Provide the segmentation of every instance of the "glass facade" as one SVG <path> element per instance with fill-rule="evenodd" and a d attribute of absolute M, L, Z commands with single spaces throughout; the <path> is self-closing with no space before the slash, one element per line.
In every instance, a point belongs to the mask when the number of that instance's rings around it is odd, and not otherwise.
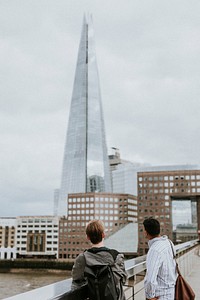
<path fill-rule="evenodd" d="M 105 136 L 105 131 L 98 74 L 94 43 L 94 32 L 92 22 L 92 18 L 88 16 L 87 18 L 84 18 L 80 43 L 73 90 L 69 119 L 63 163 L 63 167 L 60 194 L 58 213 L 60 215 L 66 215 L 67 211 L 67 196 L 69 193 L 104 192 L 111 192 L 111 183 Z"/>

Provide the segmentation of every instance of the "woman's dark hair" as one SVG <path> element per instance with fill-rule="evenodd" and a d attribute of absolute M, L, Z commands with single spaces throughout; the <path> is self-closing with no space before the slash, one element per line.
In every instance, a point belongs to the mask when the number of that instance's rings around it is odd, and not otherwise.
<path fill-rule="evenodd" d="M 152 217 L 145 219 L 143 222 L 144 227 L 148 234 L 152 236 L 156 236 L 160 234 L 160 225 L 159 221 L 155 219 Z"/>

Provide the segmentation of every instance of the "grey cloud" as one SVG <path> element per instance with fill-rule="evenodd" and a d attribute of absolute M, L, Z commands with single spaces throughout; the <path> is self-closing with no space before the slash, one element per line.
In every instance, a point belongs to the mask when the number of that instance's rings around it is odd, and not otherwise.
<path fill-rule="evenodd" d="M 0 159 L 1 163 L 0 174 L 0 187 L 1 215 L 19 215 L 28 214 L 29 208 L 33 214 L 49 214 L 53 206 L 53 190 L 59 186 L 60 182 L 62 159 L 79 42 L 83 13 L 89 11 L 93 14 L 96 40 L 96 48 L 106 128 L 108 149 L 113 146 L 119 147 L 122 156 L 137 161 L 158 164 L 200 163 L 199 153 L 200 145 L 198 135 L 200 130 L 199 119 L 199 83 L 200 67 L 199 56 L 200 42 L 199 38 L 200 28 L 199 10 L 200 3 L 196 0 L 191 3 L 184 0 L 124 1 L 96 1 L 60 0 L 56 2 L 51 0 L 2 0 L 0 4 L 0 82 L 0 135 Z"/>

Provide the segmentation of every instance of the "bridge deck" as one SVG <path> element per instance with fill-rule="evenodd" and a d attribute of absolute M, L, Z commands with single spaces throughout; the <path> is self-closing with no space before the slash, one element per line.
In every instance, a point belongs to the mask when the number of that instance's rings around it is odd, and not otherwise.
<path fill-rule="evenodd" d="M 196 241 L 191 241 L 175 246 L 176 248 L 178 258 L 179 266 L 183 275 L 190 284 L 194 290 L 196 294 L 195 300 L 200 300 L 200 244 Z M 86 291 L 81 297 L 77 297 L 77 291 L 80 294 L 80 290 L 75 291 L 72 293 L 70 290 L 71 283 L 71 279 L 67 279 L 60 282 L 56 283 L 43 287 L 21 294 L 11 297 L 5 299 L 12 300 L 26 300 L 35 299 L 39 300 L 52 299 L 52 300 L 65 299 L 85 299 Z M 135 259 L 127 261 L 126 264 L 126 269 L 130 277 L 135 276 L 141 276 L 141 271 L 144 276 L 145 265 L 145 257 L 140 257 Z M 145 299 L 144 290 L 144 284 L 143 279 L 141 282 L 137 283 L 134 287 L 135 296 L 134 299 L 139 300 Z M 127 287 L 125 288 L 128 299 L 132 299 L 132 289 Z M 189 274 L 187 276 L 184 274 Z M 75 292 L 76 294 L 72 295 Z"/>
<path fill-rule="evenodd" d="M 199 245 L 198 254 L 197 252 L 198 258 L 195 262 L 195 265 L 192 270 L 189 276 L 185 277 L 185 278 L 194 290 L 196 294 L 195 300 L 200 300 L 200 247 Z"/>

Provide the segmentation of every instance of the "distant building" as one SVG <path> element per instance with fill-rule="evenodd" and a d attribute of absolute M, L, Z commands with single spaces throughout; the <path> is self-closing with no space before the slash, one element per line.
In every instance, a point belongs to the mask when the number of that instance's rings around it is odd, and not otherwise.
<path fill-rule="evenodd" d="M 55 189 L 54 192 L 54 213 L 53 211 L 54 215 L 54 216 L 58 216 L 58 212 L 59 202 L 60 193 L 60 189 Z"/>
<path fill-rule="evenodd" d="M 77 64 L 70 110 L 68 128 L 64 153 L 63 166 L 59 200 L 58 207 L 58 215 L 62 216 L 67 214 L 67 202 L 68 194 L 76 193 L 101 192 L 112 192 L 109 166 L 107 152 L 105 132 L 103 113 L 96 58 L 94 43 L 94 33 L 91 15 L 84 18 L 80 43 L 79 48 Z"/>
<path fill-rule="evenodd" d="M 112 154 L 108 156 L 109 158 L 109 162 L 111 172 L 112 171 L 116 169 L 119 164 L 121 164 L 121 161 L 119 149 L 115 148 L 116 149 L 115 154 Z"/>
<path fill-rule="evenodd" d="M 107 157 L 109 157 L 109 164 L 111 172 L 115 170 L 116 170 L 118 165 L 123 163 L 123 161 L 120 156 L 120 152 L 118 148 L 116 148 L 112 147 L 113 150 L 115 150 L 115 153 L 113 154 L 111 154 Z"/>
<path fill-rule="evenodd" d="M 176 226 L 175 235 L 175 239 L 176 243 L 183 243 L 188 241 L 193 240 L 198 238 L 197 227 L 196 225 L 190 224 L 180 224 Z"/>
<path fill-rule="evenodd" d="M 85 228 L 87 223 L 92 219 L 99 219 L 103 221 L 105 225 L 107 238 L 111 234 L 117 231 L 128 224 L 137 222 L 137 200 L 135 196 L 122 194 L 100 193 L 81 193 L 79 194 L 69 194 L 68 199 L 68 217 L 62 218 L 60 219 L 59 246 L 59 258 L 63 258 L 74 259 L 80 252 L 85 250 L 89 246 L 85 236 Z"/>
<path fill-rule="evenodd" d="M 15 236 L 16 218 L 7 218 L 1 217 L 0 220 L 0 259 L 12 259 L 16 258 Z"/>
<path fill-rule="evenodd" d="M 59 196 L 59 200 L 57 214 L 61 216 L 59 230 L 59 258 L 73 259 L 88 246 L 85 236 L 85 227 L 89 220 L 94 219 L 99 219 L 104 222 L 108 236 L 122 227 L 130 223 L 137 222 L 137 200 L 135 196 L 121 193 L 112 194 L 111 173 L 109 166 L 114 170 L 116 165 L 123 162 L 120 158 L 119 152 L 115 152 L 115 157 L 108 157 L 107 152 L 104 122 L 98 73 L 96 59 L 94 44 L 94 31 L 91 17 L 84 18 L 73 90 L 66 142 L 64 153 L 62 177 L 60 191 L 55 192 L 55 204 Z M 54 210 L 56 214 L 56 206 Z"/>
<path fill-rule="evenodd" d="M 123 193 L 128 194 L 137 195 L 137 172 L 139 172 L 141 168 L 147 167 L 148 165 L 149 164 L 142 163 L 132 162 L 121 158 L 119 149 L 113 147 L 112 149 L 116 152 L 113 154 L 109 155 L 109 162 L 111 173 L 113 192 L 114 193 Z"/>
<path fill-rule="evenodd" d="M 161 234 L 166 234 L 171 238 L 173 237 L 172 218 L 172 201 L 188 201 L 196 202 L 197 212 L 197 218 L 192 217 L 193 220 L 198 220 L 197 227 L 200 231 L 200 166 L 196 165 L 184 165 L 182 166 L 165 166 L 144 168 L 138 172 L 138 218 L 139 240 L 139 252 L 141 256 L 146 253 L 148 249 L 147 243 L 144 235 L 143 224 L 143 220 L 147 217 L 153 216 L 159 219 L 161 226 Z M 192 209 L 190 213 L 194 215 L 194 211 Z"/>
<path fill-rule="evenodd" d="M 133 166 L 130 164 L 120 164 L 116 170 L 112 171 L 113 193 L 120 193 L 131 194 L 137 196 L 137 175 L 138 169 L 137 169 Z"/>
<path fill-rule="evenodd" d="M 120 168 L 120 169 L 125 166 L 126 167 L 131 167 L 135 169 L 137 168 L 137 169 L 148 165 L 146 164 L 138 163 L 129 161 L 121 158 L 120 151 L 118 148 L 113 147 L 110 149 L 114 150 L 114 154 L 111 154 L 107 157 L 109 157 L 109 164 L 111 172 L 112 172 Z"/>
<path fill-rule="evenodd" d="M 25 258 L 29 257 L 36 258 L 58 258 L 58 244 L 59 218 L 50 216 L 26 216 L 22 217 L 16 217 L 16 244 L 17 258 Z"/>

